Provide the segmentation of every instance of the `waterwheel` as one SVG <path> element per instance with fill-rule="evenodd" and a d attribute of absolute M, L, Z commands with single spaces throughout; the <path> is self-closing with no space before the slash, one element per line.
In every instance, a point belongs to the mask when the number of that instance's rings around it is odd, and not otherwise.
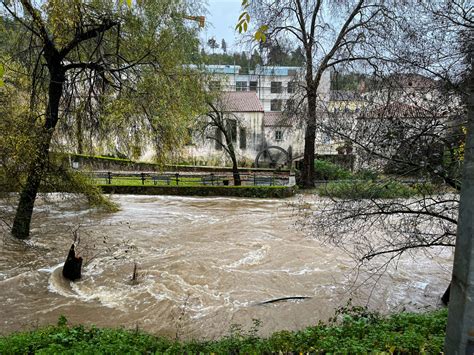
<path fill-rule="evenodd" d="M 276 146 L 269 146 L 264 149 L 257 154 L 255 161 L 255 166 L 259 168 L 269 168 L 278 169 L 289 164 L 289 156 L 288 152 L 284 149 L 280 147 Z"/>

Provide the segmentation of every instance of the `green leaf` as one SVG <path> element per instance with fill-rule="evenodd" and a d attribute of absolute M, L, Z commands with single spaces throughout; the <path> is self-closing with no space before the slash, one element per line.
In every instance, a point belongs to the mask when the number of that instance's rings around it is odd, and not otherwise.
<path fill-rule="evenodd" d="M 248 16 L 246 17 L 249 18 L 249 16 L 247 12 L 243 12 L 239 17 L 239 21 L 241 21 L 242 20 L 244 16 Z"/>
<path fill-rule="evenodd" d="M 246 20 L 242 20 L 240 21 L 239 21 L 235 27 L 236 30 L 239 30 L 239 33 L 243 32 L 242 31 L 242 27 L 245 21 Z"/>
<path fill-rule="evenodd" d="M 130 7 L 132 7 L 132 0 L 125 0 L 127 1 L 127 5 Z"/>
<path fill-rule="evenodd" d="M 263 25 L 257 30 L 261 32 L 266 32 L 268 29 L 268 25 Z"/>
<path fill-rule="evenodd" d="M 248 27 L 248 26 L 247 22 L 244 22 L 243 25 L 244 32 L 246 32 Z"/>

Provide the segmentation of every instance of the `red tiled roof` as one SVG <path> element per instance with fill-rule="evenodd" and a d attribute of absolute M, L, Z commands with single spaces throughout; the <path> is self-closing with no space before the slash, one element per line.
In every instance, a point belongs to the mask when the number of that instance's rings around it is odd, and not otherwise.
<path fill-rule="evenodd" d="M 222 92 L 220 98 L 225 111 L 230 112 L 264 112 L 263 107 L 260 101 L 255 92 Z"/>
<path fill-rule="evenodd" d="M 264 126 L 271 127 L 271 126 L 276 127 L 291 127 L 292 125 L 290 117 L 289 117 L 285 115 L 280 112 L 265 112 L 264 119 Z"/>
<path fill-rule="evenodd" d="M 361 114 L 359 118 L 418 118 L 422 118 L 433 117 L 434 113 L 420 107 L 413 106 L 398 102 L 394 102 L 371 110 L 366 111 Z"/>

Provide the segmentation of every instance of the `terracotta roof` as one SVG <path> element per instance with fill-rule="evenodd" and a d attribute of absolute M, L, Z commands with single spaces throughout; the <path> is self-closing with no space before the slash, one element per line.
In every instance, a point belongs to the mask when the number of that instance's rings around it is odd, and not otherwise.
<path fill-rule="evenodd" d="M 286 116 L 280 112 L 265 112 L 264 117 L 264 126 L 271 127 L 271 126 L 276 127 L 290 127 L 292 126 L 291 119 L 290 117 Z"/>
<path fill-rule="evenodd" d="M 432 117 L 436 114 L 420 107 L 413 106 L 398 102 L 394 102 L 363 112 L 360 116 L 361 119 L 368 118 L 374 119 L 379 118 L 425 118 Z"/>
<path fill-rule="evenodd" d="M 221 100 L 225 111 L 230 112 L 264 112 L 262 104 L 257 96 L 256 92 L 223 92 L 221 95 Z"/>
<path fill-rule="evenodd" d="M 401 73 L 397 73 L 399 74 L 394 74 L 388 78 L 389 82 L 397 85 L 403 88 L 428 89 L 432 89 L 437 87 L 438 85 L 437 81 L 419 74 Z"/>
<path fill-rule="evenodd" d="M 333 101 L 362 101 L 363 99 L 360 93 L 354 91 L 350 91 L 332 90 L 330 93 L 330 100 Z"/>

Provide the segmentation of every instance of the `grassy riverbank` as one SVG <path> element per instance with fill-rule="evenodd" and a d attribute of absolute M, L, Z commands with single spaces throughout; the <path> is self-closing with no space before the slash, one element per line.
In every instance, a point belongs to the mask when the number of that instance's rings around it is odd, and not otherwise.
<path fill-rule="evenodd" d="M 107 353 L 111 354 L 128 353 L 168 353 L 172 354 L 193 353 L 214 353 L 218 354 L 241 353 L 249 354 L 260 353 L 380 353 L 424 353 L 437 354 L 443 350 L 447 313 L 446 309 L 422 314 L 404 313 L 395 314 L 387 317 L 382 317 L 361 307 L 344 307 L 337 311 L 335 318 L 327 324 L 319 324 L 296 332 L 284 331 L 277 332 L 266 338 L 259 338 L 258 333 L 258 321 L 250 331 L 242 331 L 240 327 L 233 327 L 228 336 L 216 341 L 202 341 L 182 342 L 154 336 L 137 330 L 113 329 L 77 326 L 69 327 L 65 318 L 60 319 L 57 326 L 46 327 L 30 332 L 16 333 L 0 338 L 0 354 L 37 353 L 47 354 L 54 353 L 85 354 Z"/>

